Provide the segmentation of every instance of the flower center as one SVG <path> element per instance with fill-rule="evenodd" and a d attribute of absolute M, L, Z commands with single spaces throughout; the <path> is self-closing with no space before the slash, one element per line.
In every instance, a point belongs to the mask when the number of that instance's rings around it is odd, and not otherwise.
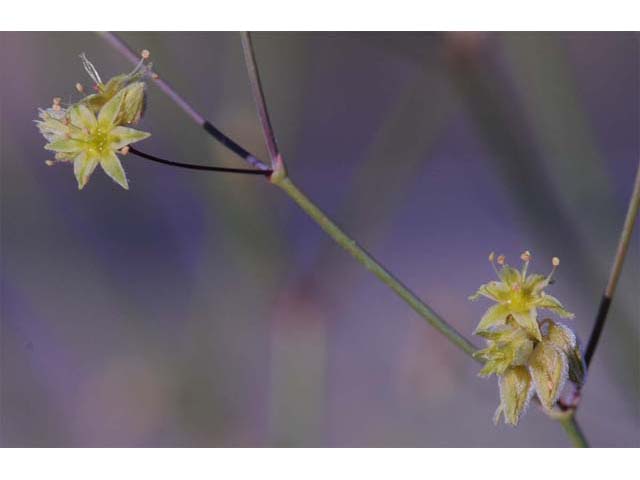
<path fill-rule="evenodd" d="M 93 133 L 91 140 L 92 147 L 100 153 L 102 153 L 108 148 L 109 142 L 109 137 L 108 132 L 98 127 Z"/>

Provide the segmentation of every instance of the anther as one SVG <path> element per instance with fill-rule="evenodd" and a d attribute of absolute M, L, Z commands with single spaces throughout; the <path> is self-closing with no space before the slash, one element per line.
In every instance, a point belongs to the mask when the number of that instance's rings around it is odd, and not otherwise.
<path fill-rule="evenodd" d="M 123 155 L 127 155 L 129 153 L 130 149 L 129 145 L 122 147 L 119 151 L 120 154 Z"/>
<path fill-rule="evenodd" d="M 527 262 L 529 262 L 531 259 L 531 255 L 529 251 L 528 250 L 524 252 L 523 252 L 520 257 L 522 261 Z"/>
<path fill-rule="evenodd" d="M 75 87 L 78 92 L 82 94 L 85 90 L 83 85 L 80 83 L 76 83 Z"/>
<path fill-rule="evenodd" d="M 45 160 L 45 164 L 50 167 L 54 165 L 55 165 L 56 162 L 53 160 L 48 159 L 50 160 Z"/>
<path fill-rule="evenodd" d="M 552 265 L 555 267 L 559 266 L 560 262 L 560 259 L 557 257 L 553 257 L 552 260 Z"/>
<path fill-rule="evenodd" d="M 491 263 L 493 263 L 495 256 L 494 252 L 492 252 L 490 253 L 488 258 Z"/>
<path fill-rule="evenodd" d="M 506 259 L 504 255 L 499 255 L 497 258 L 497 263 L 502 266 L 503 264 L 504 266 L 505 262 Z"/>
<path fill-rule="evenodd" d="M 143 49 L 141 52 L 141 57 L 145 60 L 147 60 L 150 56 L 150 51 L 146 49 Z"/>

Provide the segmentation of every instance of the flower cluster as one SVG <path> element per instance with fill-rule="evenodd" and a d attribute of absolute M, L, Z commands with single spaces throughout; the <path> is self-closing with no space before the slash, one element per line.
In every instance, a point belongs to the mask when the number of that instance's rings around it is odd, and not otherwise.
<path fill-rule="evenodd" d="M 485 377 L 495 374 L 499 377 L 500 403 L 494 417 L 496 424 L 502 414 L 506 423 L 516 425 L 535 391 L 544 409 L 552 409 L 568 376 L 576 385 L 584 382 L 585 368 L 576 337 L 569 328 L 548 318 L 538 320 L 538 310 L 548 310 L 563 318 L 573 318 L 573 314 L 565 310 L 558 299 L 545 293 L 544 289 L 550 285 L 554 271 L 559 264 L 559 259 L 554 257 L 552 261 L 553 268 L 550 275 L 526 274 L 532 255 L 527 251 L 522 254 L 523 268 L 518 270 L 506 264 L 504 255 L 500 255 L 497 259 L 500 270 L 494 265 L 495 256 L 492 252 L 489 258 L 500 280 L 482 285 L 470 299 L 475 300 L 483 296 L 496 302 L 482 317 L 474 333 L 487 339 L 487 348 L 477 351 L 475 356 L 484 361 L 484 366 L 478 375 Z"/>
<path fill-rule="evenodd" d="M 116 76 L 103 83 L 96 69 L 83 53 L 81 57 L 84 68 L 94 82 L 95 93 L 85 96 L 73 104 L 63 107 L 59 97 L 53 98 L 53 105 L 49 108 L 39 110 L 39 120 L 36 120 L 37 127 L 48 142 L 43 148 L 55 152 L 55 161 L 47 160 L 47 165 L 58 163 L 72 162 L 79 189 L 83 189 L 98 164 L 117 183 L 128 190 L 128 182 L 120 160 L 116 154 L 126 155 L 129 145 L 149 137 L 150 133 L 140 131 L 126 126 L 136 124 L 140 119 L 144 110 L 145 100 L 145 87 L 144 78 L 150 71 L 150 64 L 144 64 L 150 53 L 145 50 L 139 63 L 131 73 Z M 83 95 L 84 87 L 78 82 L 76 89 Z"/>

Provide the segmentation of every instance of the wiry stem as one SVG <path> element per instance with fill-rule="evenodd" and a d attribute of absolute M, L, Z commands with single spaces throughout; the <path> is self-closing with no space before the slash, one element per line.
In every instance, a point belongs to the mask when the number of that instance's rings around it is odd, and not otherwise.
<path fill-rule="evenodd" d="M 628 249 L 640 206 L 640 163 L 639 163 L 635 179 L 633 191 L 630 200 L 623 228 L 620 237 L 617 249 L 611 269 L 608 281 L 603 294 L 594 326 L 589 339 L 585 352 L 585 362 L 589 367 L 602 333 L 621 272 Z"/>
<path fill-rule="evenodd" d="M 275 169 L 276 162 L 279 155 L 279 152 L 274 131 L 272 127 L 256 61 L 251 37 L 249 32 L 242 32 L 241 37 L 242 45 L 253 95 L 255 101 L 265 140 L 273 168 Z"/>
<path fill-rule="evenodd" d="M 254 70 L 254 74 L 250 73 L 254 95 L 259 110 L 265 109 L 259 114 L 273 164 L 273 171 L 270 177 L 273 184 L 277 185 L 335 241 L 346 250 L 360 263 L 390 288 L 423 318 L 449 340 L 472 358 L 477 347 L 458 332 L 421 300 L 342 230 L 307 197 L 295 185 L 287 175 L 282 158 L 279 154 L 269 119 L 250 40 L 247 34 L 247 42 L 243 41 L 248 67 Z M 245 150 L 233 141 L 224 136 L 232 144 L 232 148 L 206 126 L 214 127 L 205 120 L 165 82 L 161 82 L 161 90 L 171 98 L 197 122 L 225 146 L 241 156 Z M 559 419 L 567 434 L 575 446 L 589 446 L 572 413 Z M 133 61 L 138 61 L 134 52 L 115 35 L 110 33 L 100 34 L 115 48 Z M 246 158 L 252 165 L 264 170 L 269 170 L 265 164 L 247 153 L 256 163 Z M 251 54 L 248 58 L 247 51 Z"/>
<path fill-rule="evenodd" d="M 575 412 L 571 412 L 571 413 L 560 419 L 558 419 L 571 442 L 574 447 L 583 448 L 588 448 L 589 446 L 588 442 L 581 429 L 575 417 Z"/>
<path fill-rule="evenodd" d="M 289 178 L 279 176 L 276 171 L 272 177 L 272 181 L 284 190 L 290 198 L 296 202 L 300 208 L 312 218 L 325 232 L 360 263 L 391 289 L 425 320 L 465 353 L 471 356 L 478 348 L 450 325 L 421 300 L 407 287 L 387 270 L 371 255 L 341 229 L 325 214 L 302 192 L 296 186 Z"/>
<path fill-rule="evenodd" d="M 173 89 L 171 85 L 159 76 L 152 76 L 153 83 L 196 123 L 226 148 L 241 158 L 255 168 L 262 170 L 271 170 L 268 166 L 248 151 L 206 119 L 185 99 Z M 134 64 L 138 63 L 139 59 L 139 55 L 114 33 L 110 32 L 99 32 L 98 35 L 102 37 L 109 45 L 122 54 Z"/>
<path fill-rule="evenodd" d="M 210 166 L 177 162 L 160 158 L 156 156 L 140 151 L 129 145 L 128 150 L 129 153 L 148 160 L 158 163 L 191 170 L 210 171 L 217 172 L 241 174 L 258 175 L 269 177 L 273 171 L 269 170 L 245 169 Z"/>

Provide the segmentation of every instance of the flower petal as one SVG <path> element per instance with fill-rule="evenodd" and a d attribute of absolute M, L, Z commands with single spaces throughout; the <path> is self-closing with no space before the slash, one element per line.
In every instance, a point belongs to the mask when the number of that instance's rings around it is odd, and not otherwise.
<path fill-rule="evenodd" d="M 477 292 L 473 295 L 469 297 L 469 300 L 476 300 L 483 296 L 492 300 L 499 302 L 506 300 L 509 293 L 510 289 L 507 285 L 501 282 L 492 281 L 486 284 L 481 285 Z"/>
<path fill-rule="evenodd" d="M 85 143 L 74 139 L 65 138 L 57 140 L 45 145 L 44 148 L 51 151 L 70 153 L 82 151 L 85 147 Z"/>
<path fill-rule="evenodd" d="M 527 277 L 523 289 L 525 293 L 532 296 L 536 296 L 547 286 L 549 280 L 547 276 L 536 274 L 532 274 Z"/>
<path fill-rule="evenodd" d="M 106 102 L 100 110 L 98 117 L 98 123 L 101 128 L 110 129 L 114 124 L 119 114 L 123 98 L 123 94 L 122 91 Z"/>
<path fill-rule="evenodd" d="M 111 132 L 111 141 L 110 148 L 116 150 L 128 145 L 145 139 L 151 136 L 150 133 L 130 128 L 120 126 L 114 128 Z"/>
<path fill-rule="evenodd" d="M 480 321 L 474 332 L 475 335 L 479 332 L 485 331 L 492 327 L 505 324 L 509 311 L 508 306 L 501 304 L 496 304 L 489 308 L 483 316 Z"/>
<path fill-rule="evenodd" d="M 542 338 L 538 323 L 537 322 L 537 313 L 535 308 L 530 309 L 530 310 L 522 312 L 510 312 L 518 324 L 522 327 L 534 338 L 539 341 L 543 339 Z"/>
<path fill-rule="evenodd" d="M 521 283 L 521 276 L 520 272 L 516 269 L 507 265 L 505 265 L 500 272 L 500 279 L 510 287 L 514 286 Z"/>
<path fill-rule="evenodd" d="M 566 318 L 573 318 L 574 314 L 564 309 L 564 308 L 558 299 L 550 295 L 545 294 L 538 298 L 535 303 L 538 308 L 552 310 L 561 317 Z"/>
<path fill-rule="evenodd" d="M 543 406 L 548 410 L 552 409 L 566 380 L 567 374 L 567 361 L 565 355 L 561 352 L 547 340 L 538 343 L 529 360 L 529 369 L 532 376 L 537 394 Z"/>
<path fill-rule="evenodd" d="M 72 124 L 80 128 L 91 130 L 95 128 L 97 124 L 97 120 L 94 114 L 90 111 L 88 107 L 82 104 L 77 104 L 69 109 L 68 113 Z"/>
<path fill-rule="evenodd" d="M 78 187 L 81 191 L 88 182 L 91 175 L 95 169 L 98 163 L 97 159 L 93 156 L 89 157 L 85 152 L 81 152 L 74 160 L 74 173 L 76 177 L 78 183 Z"/>
<path fill-rule="evenodd" d="M 102 168 L 113 180 L 124 188 L 128 190 L 128 184 L 124 170 L 121 164 L 119 159 L 113 151 L 109 151 L 109 152 L 100 157 L 100 164 Z"/>
<path fill-rule="evenodd" d="M 526 367 L 519 366 L 510 368 L 499 378 L 499 386 L 501 403 L 499 408 L 494 417 L 494 421 L 498 420 L 501 412 L 504 416 L 505 422 L 514 426 L 518 423 L 520 417 L 526 409 L 533 394 L 533 386 L 530 374 Z"/>

